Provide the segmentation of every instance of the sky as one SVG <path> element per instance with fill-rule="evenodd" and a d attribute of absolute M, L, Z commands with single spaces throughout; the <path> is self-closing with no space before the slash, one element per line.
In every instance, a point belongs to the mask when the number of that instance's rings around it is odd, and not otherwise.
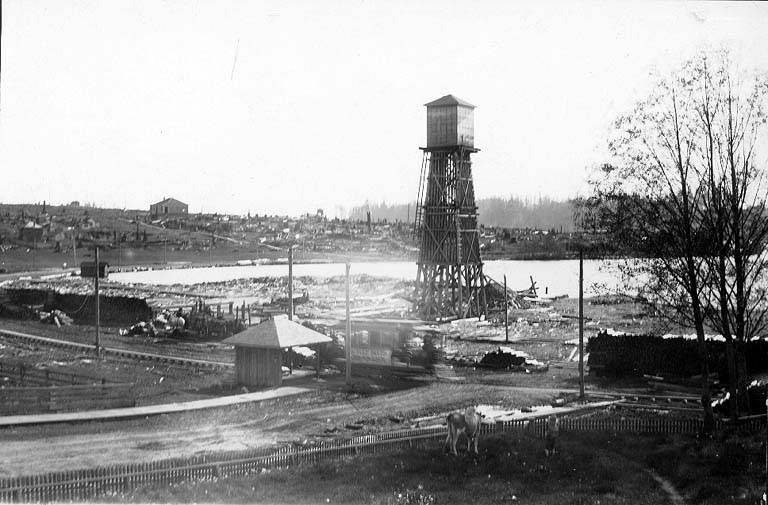
<path fill-rule="evenodd" d="M 332 217 L 367 201 L 401 203 L 415 200 L 426 133 L 426 103 L 449 93 L 476 105 L 473 174 L 477 197 L 506 196 L 569 198 L 584 192 L 588 169 L 605 158 L 605 145 L 612 121 L 648 93 L 655 75 L 669 72 L 702 49 L 727 47 L 742 66 L 768 72 L 768 3 L 582 1 L 558 2 L 368 0 L 364 1 L 314 0 L 249 1 L 201 0 L 3 0 L 0 69 L 0 203 L 81 201 L 109 207 L 140 209 L 169 196 L 188 203 L 190 212 L 211 212 L 298 215 L 321 208 Z"/>

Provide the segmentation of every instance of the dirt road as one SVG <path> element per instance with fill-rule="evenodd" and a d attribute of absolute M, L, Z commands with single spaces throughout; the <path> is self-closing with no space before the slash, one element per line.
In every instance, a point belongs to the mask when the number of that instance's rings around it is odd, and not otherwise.
<path fill-rule="evenodd" d="M 490 403 L 515 408 L 549 403 L 557 391 L 472 384 L 429 383 L 406 390 L 366 396 L 325 389 L 297 398 L 286 399 L 261 406 L 165 416 L 144 420 L 94 424 L 19 428 L 0 432 L 0 476 L 14 476 L 187 456 L 211 452 L 232 451 L 340 437 L 347 437 L 405 427 L 414 423 L 416 417 L 443 413 L 458 407 L 482 403 Z M 355 422 L 363 424 L 362 430 L 347 430 L 346 425 Z M 394 422 L 389 416 L 405 415 L 402 422 Z"/>
<path fill-rule="evenodd" d="M 188 456 L 205 452 L 226 451 L 351 436 L 408 426 L 417 417 L 443 413 L 455 408 L 482 403 L 517 408 L 549 403 L 561 387 L 577 388 L 578 375 L 574 367 L 550 366 L 549 372 L 540 374 L 486 373 L 468 370 L 466 383 L 416 382 L 389 385 L 399 389 L 382 392 L 369 388 L 367 395 L 346 393 L 342 384 L 331 378 L 312 394 L 265 404 L 149 418 L 129 421 L 33 427 L 0 430 L 0 475 L 26 475 L 44 472 Z M 224 379 L 207 373 L 193 374 L 185 370 L 144 363 L 130 364 L 107 360 L 87 366 L 100 366 L 99 371 L 115 377 L 134 380 L 146 376 L 146 386 L 158 394 L 180 399 L 195 399 Z M 570 320 L 549 322 L 550 314 L 526 312 L 526 322 L 517 322 L 531 337 L 515 343 L 515 347 L 546 361 L 558 361 L 571 350 L 562 342 L 575 337 L 575 324 Z M 648 318 L 632 303 L 621 305 L 592 305 L 587 314 L 600 323 L 628 330 L 648 326 Z M 14 354 L 14 360 L 27 356 L 36 362 L 63 360 L 84 362 L 81 356 L 70 356 L 65 352 L 31 347 Z M 72 327 L 62 330 L 47 327 L 47 331 L 71 334 L 73 340 L 83 337 L 84 327 Z M 572 314 L 575 307 L 574 300 L 562 300 L 553 309 L 562 314 Z M 191 353 L 196 345 L 182 343 L 175 347 Z M 43 330 L 42 324 L 25 322 L 12 325 L 35 327 Z M 360 421 L 363 429 L 351 430 L 345 425 Z M 400 423 L 390 420 L 392 416 L 405 418 Z M 118 345 L 120 336 L 110 335 Z M 18 352 L 9 347 L 4 353 Z M 199 349 L 210 354 L 213 349 Z"/>

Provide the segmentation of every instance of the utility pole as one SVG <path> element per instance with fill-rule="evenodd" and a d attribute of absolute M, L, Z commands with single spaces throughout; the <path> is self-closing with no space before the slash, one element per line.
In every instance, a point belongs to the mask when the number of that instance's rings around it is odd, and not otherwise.
<path fill-rule="evenodd" d="M 346 264 L 346 323 L 345 346 L 345 368 L 346 384 L 351 386 L 351 345 L 352 341 L 351 330 L 350 307 L 350 264 L 348 261 Z"/>
<path fill-rule="evenodd" d="M 215 235 L 211 234 L 210 242 L 209 255 L 209 263 L 212 267 L 213 266 L 212 255 L 212 253 L 214 245 L 214 236 Z"/>
<path fill-rule="evenodd" d="M 584 330 L 583 303 L 583 249 L 580 247 L 579 254 L 579 378 L 579 383 L 580 399 L 584 400 L 584 364 L 583 360 L 584 348 L 583 350 Z"/>
<path fill-rule="evenodd" d="M 504 298 L 505 320 L 505 342 L 508 343 L 509 341 L 509 337 L 508 314 L 508 301 L 507 280 L 506 275 L 504 275 Z"/>
<path fill-rule="evenodd" d="M 95 329 L 96 333 L 95 348 L 98 355 L 100 348 L 100 307 L 99 284 L 100 263 L 99 258 L 99 249 L 97 245 L 95 248 L 95 288 Z"/>
<path fill-rule="evenodd" d="M 293 246 L 290 246 L 288 252 L 289 253 L 288 260 L 288 287 L 289 309 L 288 317 L 290 321 L 293 319 L 294 311 L 293 288 Z"/>
<path fill-rule="evenodd" d="M 164 238 L 164 263 L 167 264 L 167 231 Z"/>
<path fill-rule="evenodd" d="M 76 234 L 74 230 L 73 231 L 72 237 L 73 253 L 73 257 L 74 267 L 77 268 L 78 264 L 77 259 L 76 238 Z"/>

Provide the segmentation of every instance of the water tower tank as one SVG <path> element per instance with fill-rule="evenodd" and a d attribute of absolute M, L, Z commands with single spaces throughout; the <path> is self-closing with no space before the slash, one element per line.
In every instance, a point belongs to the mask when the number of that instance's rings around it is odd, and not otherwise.
<path fill-rule="evenodd" d="M 453 147 L 457 146 L 474 147 L 474 110 L 475 106 L 451 95 L 447 95 L 432 102 L 425 104 L 427 108 L 427 148 Z"/>

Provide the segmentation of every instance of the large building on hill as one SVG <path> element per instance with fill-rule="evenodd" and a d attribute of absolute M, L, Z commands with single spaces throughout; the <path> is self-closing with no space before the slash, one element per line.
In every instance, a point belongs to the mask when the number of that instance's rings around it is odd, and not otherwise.
<path fill-rule="evenodd" d="M 182 202 L 173 198 L 167 198 L 150 206 L 150 213 L 153 217 L 188 215 L 188 204 Z"/>

